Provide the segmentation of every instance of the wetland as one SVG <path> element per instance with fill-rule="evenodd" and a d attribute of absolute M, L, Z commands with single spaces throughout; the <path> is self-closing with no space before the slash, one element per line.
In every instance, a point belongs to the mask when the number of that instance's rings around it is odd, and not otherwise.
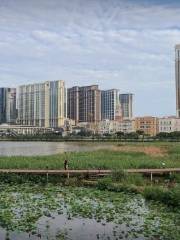
<path fill-rule="evenodd" d="M 4 240 L 9 239 L 17 240 L 34 239 L 50 239 L 54 240 L 63 239 L 75 239 L 80 240 L 89 239 L 137 239 L 141 240 L 150 239 L 179 239 L 180 235 L 180 213 L 179 209 L 174 210 L 162 204 L 152 201 L 148 202 L 139 194 L 118 193 L 90 188 L 80 187 L 67 187 L 51 184 L 43 185 L 28 183 L 20 184 L 4 184 L 0 185 L 1 192 L 0 205 L 0 222 L 1 226 L 0 233 L 0 239 Z"/>

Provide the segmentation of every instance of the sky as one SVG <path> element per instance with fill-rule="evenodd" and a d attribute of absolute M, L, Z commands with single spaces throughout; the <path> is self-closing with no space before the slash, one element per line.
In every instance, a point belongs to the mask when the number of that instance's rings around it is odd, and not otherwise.
<path fill-rule="evenodd" d="M 175 115 L 175 68 L 174 63 L 175 55 L 174 50 L 175 44 L 180 43 L 180 1 L 156 0 L 38 0 L 0 0 L 0 87 L 16 87 L 23 84 L 43 82 L 47 80 L 65 80 L 67 87 L 78 85 L 82 86 L 84 85 L 99 84 L 101 90 L 116 88 L 122 93 L 130 92 L 134 94 L 134 116 L 152 115 L 155 116 Z"/>

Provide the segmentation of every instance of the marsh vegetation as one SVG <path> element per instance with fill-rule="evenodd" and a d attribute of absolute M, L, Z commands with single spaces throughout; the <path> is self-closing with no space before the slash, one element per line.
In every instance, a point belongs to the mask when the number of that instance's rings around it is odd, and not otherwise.
<path fill-rule="evenodd" d="M 163 177 L 157 177 L 156 182 L 151 182 L 146 176 L 134 174 L 130 175 L 126 174 L 123 170 L 129 168 L 162 168 L 162 161 L 166 167 L 180 167 L 180 143 L 172 144 L 170 143 L 164 144 L 135 144 L 126 146 L 121 144 L 114 145 L 113 148 L 99 150 L 92 152 L 72 152 L 49 156 L 11 157 L 0 157 L 0 168 L 57 169 L 62 169 L 65 157 L 69 158 L 69 165 L 71 169 L 112 169 L 113 173 L 108 177 L 92 180 L 80 176 L 68 179 L 57 176 L 49 176 L 48 182 L 45 176 L 28 176 L 5 174 L 0 176 L 0 239 L 6 240 L 47 239 L 55 240 L 70 239 L 86 240 L 95 239 L 104 239 L 157 240 L 180 240 L 180 178 L 178 174 L 167 175 Z"/>
<path fill-rule="evenodd" d="M 101 147 L 106 149 L 101 149 L 94 151 L 82 151 L 62 153 L 54 155 L 45 156 L 13 156 L 9 157 L 1 156 L 0 159 L 0 168 L 13 168 L 44 169 L 48 168 L 51 169 L 63 169 L 64 159 L 67 158 L 69 159 L 69 167 L 72 169 L 116 169 L 139 168 L 162 168 L 162 163 L 164 163 L 166 167 L 180 167 L 180 143 L 147 143 L 145 144 L 122 144 L 106 145 Z M 87 148 L 87 144 L 82 145 L 82 149 L 85 145 Z M 93 146 L 90 142 L 89 147 Z M 33 155 L 33 149 L 31 154 Z"/>
<path fill-rule="evenodd" d="M 63 187 L 59 185 L 50 184 L 46 185 L 32 184 L 27 183 L 22 185 L 0 184 L 1 193 L 0 204 L 0 220 L 2 228 L 0 232 L 1 239 L 38 239 L 38 237 L 42 239 L 93 239 L 175 239 L 179 240 L 180 234 L 179 224 L 180 214 L 179 209 L 173 210 L 160 203 L 154 202 L 146 202 L 144 198 L 138 194 L 118 192 L 112 192 L 90 188 L 74 187 Z"/>

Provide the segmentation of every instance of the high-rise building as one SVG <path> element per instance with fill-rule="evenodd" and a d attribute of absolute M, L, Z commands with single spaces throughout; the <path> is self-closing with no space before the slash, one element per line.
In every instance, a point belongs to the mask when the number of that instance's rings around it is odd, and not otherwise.
<path fill-rule="evenodd" d="M 0 88 L 0 123 L 5 123 L 6 121 L 6 93 L 5 88 Z"/>
<path fill-rule="evenodd" d="M 122 115 L 120 103 L 119 96 L 119 90 L 115 89 L 113 89 L 109 90 L 101 91 L 101 119 L 104 120 L 122 120 Z"/>
<path fill-rule="evenodd" d="M 6 121 L 7 123 L 12 124 L 16 123 L 17 117 L 16 100 L 16 88 L 9 88 L 7 89 L 6 98 Z"/>
<path fill-rule="evenodd" d="M 178 45 L 176 45 L 175 48 L 175 68 L 176 84 L 176 113 L 177 117 L 179 117 L 180 119 L 180 44 Z"/>
<path fill-rule="evenodd" d="M 122 111 L 122 116 L 124 120 L 131 120 L 133 117 L 133 95 L 132 93 L 128 93 L 126 94 L 121 94 L 119 95 L 120 103 Z"/>
<path fill-rule="evenodd" d="M 14 88 L 0 88 L 0 123 L 5 123 L 12 124 L 16 123 L 17 114 L 16 105 L 16 89 Z"/>
<path fill-rule="evenodd" d="M 67 115 L 69 119 L 73 119 L 77 125 L 78 121 L 79 123 L 79 87 L 75 86 L 76 87 L 69 88 L 67 91 Z"/>
<path fill-rule="evenodd" d="M 98 85 L 94 85 L 90 86 L 78 87 L 73 87 L 69 89 L 68 88 L 67 94 L 68 92 L 67 100 L 68 98 L 68 112 L 68 118 L 69 118 L 76 121 L 76 123 L 81 122 L 99 122 L 101 119 L 101 92 L 98 87 Z"/>
<path fill-rule="evenodd" d="M 42 83 L 37 84 L 25 85 L 19 87 L 18 100 L 18 118 L 19 124 L 32 126 L 47 127 L 52 127 L 56 128 L 64 125 L 64 121 L 66 117 L 66 94 L 65 83 L 61 79 L 57 81 L 49 81 Z"/>

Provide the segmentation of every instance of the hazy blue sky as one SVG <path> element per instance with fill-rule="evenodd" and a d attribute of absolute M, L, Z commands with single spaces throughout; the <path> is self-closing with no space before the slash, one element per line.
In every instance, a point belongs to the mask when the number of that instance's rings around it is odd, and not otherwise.
<path fill-rule="evenodd" d="M 74 85 L 84 85 L 98 83 L 102 89 L 117 88 L 122 92 L 133 92 L 135 95 L 135 115 L 171 115 L 175 113 L 174 45 L 180 42 L 180 1 L 154 0 L 61 0 L 0 0 L 0 86 L 11 86 L 48 80 L 64 79 L 68 87 Z"/>

